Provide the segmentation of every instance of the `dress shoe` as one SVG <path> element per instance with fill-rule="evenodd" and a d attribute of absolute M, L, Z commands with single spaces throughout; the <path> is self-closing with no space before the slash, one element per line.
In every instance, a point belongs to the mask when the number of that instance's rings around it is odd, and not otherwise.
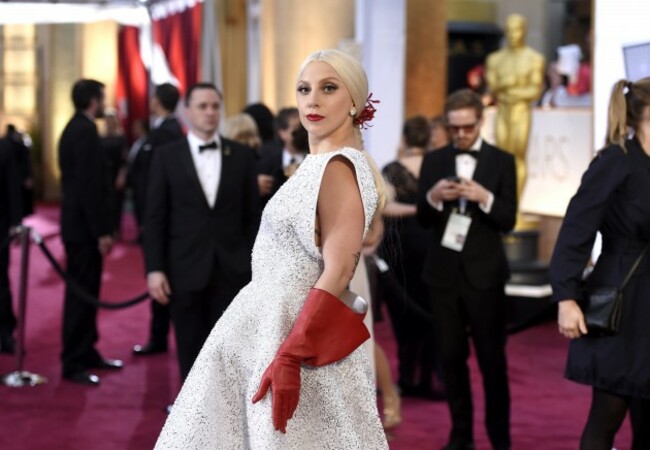
<path fill-rule="evenodd" d="M 101 369 L 118 370 L 123 368 L 123 361 L 118 359 L 112 359 L 104 358 L 91 365 L 92 368 Z"/>
<path fill-rule="evenodd" d="M 82 372 L 77 372 L 63 376 L 63 378 L 69 381 L 80 384 L 92 386 L 99 386 L 100 380 L 98 376 L 91 373 L 87 371 L 80 371 Z"/>
<path fill-rule="evenodd" d="M 15 354 L 15 339 L 11 334 L 8 334 L 0 336 L 0 353 L 11 354 Z"/>
<path fill-rule="evenodd" d="M 136 355 L 141 355 L 141 356 L 167 352 L 167 345 L 165 344 L 157 343 L 150 340 L 147 344 L 143 345 L 136 344 L 133 348 L 133 353 Z"/>

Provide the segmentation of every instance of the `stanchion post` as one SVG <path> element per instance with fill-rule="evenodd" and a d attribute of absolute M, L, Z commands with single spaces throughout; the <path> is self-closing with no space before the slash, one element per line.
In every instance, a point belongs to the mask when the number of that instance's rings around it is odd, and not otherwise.
<path fill-rule="evenodd" d="M 43 376 L 31 373 L 23 370 L 23 366 L 25 350 L 25 332 L 28 279 L 29 261 L 32 229 L 29 227 L 21 227 L 20 232 L 21 255 L 20 266 L 20 276 L 18 294 L 18 314 L 16 352 L 16 370 L 7 374 L 2 377 L 2 381 L 4 385 L 11 387 L 33 386 L 48 382 Z"/>

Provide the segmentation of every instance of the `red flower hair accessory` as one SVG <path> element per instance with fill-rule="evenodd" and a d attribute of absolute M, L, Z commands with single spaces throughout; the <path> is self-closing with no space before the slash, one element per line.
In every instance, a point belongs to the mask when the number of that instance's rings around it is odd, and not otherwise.
<path fill-rule="evenodd" d="M 366 129 L 372 126 L 365 123 L 373 120 L 376 109 L 373 105 L 373 103 L 380 103 L 380 100 L 372 100 L 372 93 L 370 93 L 367 99 L 367 103 L 358 115 L 358 116 L 353 119 L 353 124 L 361 129 Z"/>

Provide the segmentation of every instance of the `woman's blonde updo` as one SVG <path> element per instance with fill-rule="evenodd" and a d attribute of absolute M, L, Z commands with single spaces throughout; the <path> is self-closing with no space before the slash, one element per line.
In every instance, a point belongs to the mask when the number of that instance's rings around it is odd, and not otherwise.
<path fill-rule="evenodd" d="M 353 124 L 366 106 L 369 94 L 368 83 L 366 73 L 361 64 L 356 58 L 342 51 L 335 49 L 326 49 L 317 51 L 308 56 L 302 64 L 298 73 L 301 74 L 309 63 L 316 61 L 327 63 L 335 70 L 348 90 L 351 96 L 354 108 L 356 112 L 354 116 L 350 116 L 350 125 L 354 127 L 358 142 L 359 150 L 363 150 L 363 144 L 360 129 Z M 378 208 L 378 213 L 382 211 L 387 199 L 387 190 L 383 179 L 373 159 L 369 156 L 367 152 L 363 152 L 367 159 L 372 170 L 379 197 Z"/>

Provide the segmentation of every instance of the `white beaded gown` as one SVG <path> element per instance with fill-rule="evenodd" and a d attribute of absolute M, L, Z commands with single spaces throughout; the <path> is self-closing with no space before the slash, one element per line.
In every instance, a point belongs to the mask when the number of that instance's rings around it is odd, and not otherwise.
<path fill-rule="evenodd" d="M 308 293 L 323 272 L 323 258 L 314 240 L 315 215 L 321 181 L 326 165 L 336 154 L 348 158 L 354 165 L 365 212 L 365 233 L 377 207 L 377 193 L 372 173 L 366 157 L 358 149 L 344 148 L 334 152 L 307 156 L 296 172 L 278 191 L 266 206 L 252 254 L 252 281 L 240 291 L 210 334 L 174 404 L 156 445 L 155 450 L 184 449 L 262 450 L 283 449 L 383 450 L 388 448 L 377 410 L 375 388 L 371 376 L 367 353 L 361 347 L 339 362 L 316 368 L 303 366 L 301 370 L 302 381 L 299 404 L 284 434 L 273 429 L 270 392 L 256 405 L 250 401 L 257 390 L 263 373 L 292 328 Z"/>

